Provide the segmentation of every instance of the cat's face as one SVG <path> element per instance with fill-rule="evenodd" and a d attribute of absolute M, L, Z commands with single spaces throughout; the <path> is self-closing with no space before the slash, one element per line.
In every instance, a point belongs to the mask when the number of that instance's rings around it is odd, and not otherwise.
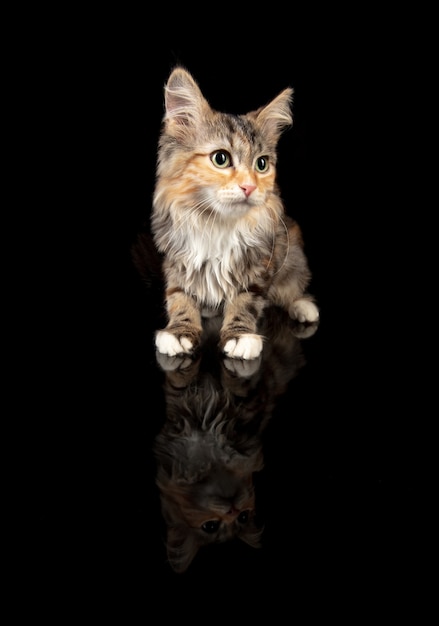
<path fill-rule="evenodd" d="M 193 153 L 189 154 L 186 150 L 177 150 L 173 158 L 168 164 L 163 186 L 159 182 L 159 191 L 166 186 L 168 201 L 174 206 L 196 206 L 225 218 L 242 216 L 255 207 L 265 203 L 267 198 L 273 191 L 275 184 L 275 173 L 274 156 L 269 154 L 268 148 L 261 140 L 256 145 L 249 140 L 250 127 L 241 129 L 235 121 L 228 124 L 229 132 L 220 133 L 216 130 L 212 131 L 208 142 L 199 141 Z M 225 125 L 225 118 L 220 123 L 218 115 L 218 121 L 215 125 Z M 235 127 L 233 133 L 229 131 L 231 126 Z"/>
<path fill-rule="evenodd" d="M 230 471 L 219 465 L 197 482 L 190 483 L 173 480 L 160 483 L 162 512 L 167 525 L 167 550 L 169 562 L 175 571 L 182 572 L 186 570 L 196 555 L 199 549 L 209 544 L 226 542 L 236 538 L 258 547 L 261 531 L 254 523 L 255 507 L 255 497 L 252 472 L 242 476 L 235 470 Z"/>
<path fill-rule="evenodd" d="M 180 213 L 189 207 L 194 207 L 208 219 L 213 212 L 216 218 L 234 218 L 249 214 L 257 207 L 266 206 L 276 189 L 276 149 L 281 130 L 292 123 L 292 119 L 289 107 L 293 90 L 287 89 L 265 107 L 241 116 L 214 111 L 208 104 L 194 80 L 185 70 L 178 68 L 171 74 L 165 90 L 166 113 L 160 141 L 155 204 Z"/>

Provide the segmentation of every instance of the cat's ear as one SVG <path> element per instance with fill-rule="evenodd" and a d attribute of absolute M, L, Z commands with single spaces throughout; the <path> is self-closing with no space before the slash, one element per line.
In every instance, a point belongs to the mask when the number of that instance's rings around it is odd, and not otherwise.
<path fill-rule="evenodd" d="M 256 548 L 257 549 L 261 548 L 262 544 L 262 535 L 265 529 L 253 527 L 245 530 L 243 532 L 239 533 L 238 538 L 252 548 Z"/>
<path fill-rule="evenodd" d="M 173 570 L 178 573 L 182 573 L 186 571 L 192 562 L 199 550 L 200 546 L 196 537 L 192 534 L 191 530 L 181 525 L 172 525 L 168 527 L 166 545 L 168 561 Z"/>
<path fill-rule="evenodd" d="M 246 528 L 241 531 L 238 537 L 242 541 L 253 548 L 259 549 L 262 545 L 262 536 L 264 531 L 264 527 L 258 527 L 255 523 L 253 519 Z"/>
<path fill-rule="evenodd" d="M 165 87 L 165 113 L 164 120 L 168 133 L 178 137 L 184 137 L 193 133 L 204 119 L 211 109 L 196 82 L 188 71 L 181 67 L 177 67 L 172 72 Z"/>
<path fill-rule="evenodd" d="M 250 114 L 261 130 L 263 135 L 270 138 L 276 142 L 283 131 L 292 126 L 293 122 L 292 110 L 293 94 L 294 92 L 292 88 L 286 88 L 275 98 L 267 105 Z"/>

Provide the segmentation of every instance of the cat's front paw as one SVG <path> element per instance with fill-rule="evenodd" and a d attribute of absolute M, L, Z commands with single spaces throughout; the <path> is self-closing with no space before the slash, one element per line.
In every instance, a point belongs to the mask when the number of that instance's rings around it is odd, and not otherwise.
<path fill-rule="evenodd" d="M 160 330 L 156 332 L 155 343 L 157 350 L 161 353 L 171 357 L 182 354 L 191 354 L 193 351 L 194 345 L 186 336 L 178 337 L 171 333 L 165 330 Z"/>
<path fill-rule="evenodd" d="M 316 305 L 311 301 L 307 299 L 303 298 L 295 301 L 291 306 L 289 310 L 289 315 L 294 319 L 302 323 L 316 323 L 319 319 L 319 311 Z"/>
<path fill-rule="evenodd" d="M 157 351 L 156 356 L 157 362 L 163 371 L 168 372 L 173 372 L 177 370 L 182 371 L 188 370 L 192 366 L 193 362 L 192 358 L 185 354 L 181 354 L 174 356 L 170 356 L 161 352 Z"/>
<path fill-rule="evenodd" d="M 295 337 L 299 339 L 306 339 L 312 337 L 315 333 L 319 325 L 317 320 L 317 322 L 310 323 L 304 324 L 306 323 L 299 323 L 292 328 L 292 332 Z"/>
<path fill-rule="evenodd" d="M 250 360 L 246 360 L 233 358 L 225 358 L 223 362 L 225 367 L 228 371 L 232 375 L 237 377 L 247 379 L 252 377 L 258 370 L 261 364 L 262 360 L 261 354 L 260 356 Z"/>
<path fill-rule="evenodd" d="M 263 346 L 262 337 L 256 334 L 252 334 L 244 334 L 229 340 L 225 344 L 223 350 L 226 355 L 231 358 L 253 359 L 257 358 L 261 354 Z"/>

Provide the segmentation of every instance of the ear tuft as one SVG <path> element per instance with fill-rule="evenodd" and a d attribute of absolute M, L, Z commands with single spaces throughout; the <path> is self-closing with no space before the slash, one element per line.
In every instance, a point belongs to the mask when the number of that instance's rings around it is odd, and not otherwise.
<path fill-rule="evenodd" d="M 293 96 L 294 92 L 292 88 L 286 88 L 267 105 L 257 110 L 254 114 L 256 122 L 260 127 L 263 133 L 268 136 L 277 141 L 283 131 L 292 126 L 293 122 L 292 109 Z"/>
<path fill-rule="evenodd" d="M 172 72 L 165 86 L 165 113 L 164 120 L 168 131 L 177 135 L 185 135 L 189 132 L 195 130 L 205 117 L 207 112 L 210 108 L 198 85 L 192 76 L 185 68 L 178 66 Z"/>
<path fill-rule="evenodd" d="M 187 529 L 182 526 L 175 526 L 171 525 L 168 529 L 167 542 L 166 544 L 168 560 L 171 567 L 176 573 L 184 573 L 192 562 L 199 550 L 199 546 L 190 529 Z"/>

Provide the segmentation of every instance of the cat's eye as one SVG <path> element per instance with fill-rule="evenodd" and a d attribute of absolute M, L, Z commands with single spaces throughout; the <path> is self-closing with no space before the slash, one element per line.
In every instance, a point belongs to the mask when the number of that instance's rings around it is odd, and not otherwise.
<path fill-rule="evenodd" d="M 249 511 L 247 510 L 240 513 L 237 519 L 240 524 L 245 524 L 248 522 L 249 518 Z"/>
<path fill-rule="evenodd" d="M 262 173 L 267 171 L 269 166 L 269 160 L 267 156 L 260 156 L 262 157 L 258 157 L 255 164 L 255 168 L 258 172 Z"/>
<path fill-rule="evenodd" d="M 201 529 L 205 532 L 209 534 L 216 533 L 220 525 L 220 521 L 218 520 L 210 520 L 202 524 Z"/>
<path fill-rule="evenodd" d="M 214 152 L 210 155 L 210 159 L 215 166 L 219 168 L 226 168 L 232 166 L 232 160 L 230 155 L 227 151 L 223 150 L 219 150 Z"/>

